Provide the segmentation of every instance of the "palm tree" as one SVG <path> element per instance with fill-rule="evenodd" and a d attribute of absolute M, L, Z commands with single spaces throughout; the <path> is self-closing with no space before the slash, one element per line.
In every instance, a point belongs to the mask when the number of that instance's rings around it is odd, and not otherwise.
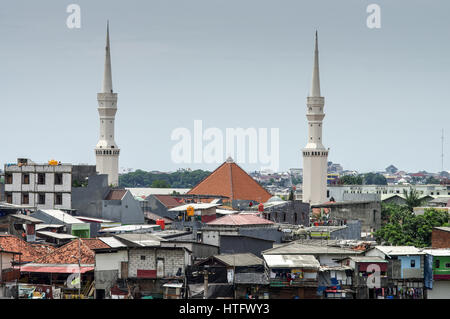
<path fill-rule="evenodd" d="M 405 189 L 404 188 L 403 193 L 405 197 L 406 202 L 406 206 L 410 212 L 413 212 L 414 211 L 414 207 L 418 207 L 421 206 L 424 200 L 420 198 L 419 194 L 417 190 L 411 187 L 409 191 L 409 192 Z"/>

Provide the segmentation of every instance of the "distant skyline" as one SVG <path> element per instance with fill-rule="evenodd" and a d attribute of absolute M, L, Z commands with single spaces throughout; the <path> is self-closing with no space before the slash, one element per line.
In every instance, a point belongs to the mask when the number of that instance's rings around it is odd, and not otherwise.
<path fill-rule="evenodd" d="M 0 7 L 0 36 L 2 43 L 0 54 L 0 102 L 3 137 L 1 143 L 0 164 L 10 163 L 23 156 L 39 163 L 54 159 L 62 162 L 95 164 L 94 148 L 98 140 L 99 128 L 96 94 L 101 90 L 103 73 L 106 21 L 110 21 L 113 86 L 118 95 L 118 111 L 116 117 L 116 141 L 121 150 L 119 167 L 148 170 L 173 171 L 182 168 L 214 170 L 219 164 L 176 164 L 171 159 L 171 151 L 176 142 L 171 140 L 171 132 L 180 126 L 193 131 L 194 120 L 202 120 L 205 128 L 279 128 L 280 171 L 302 167 L 302 149 L 307 143 L 306 97 L 311 84 L 314 32 L 319 32 L 321 94 L 325 97 L 323 132 L 323 144 L 330 149 L 328 160 L 359 172 L 380 171 L 392 164 L 401 170 L 441 172 L 441 135 L 444 128 L 444 170 L 450 170 L 450 137 L 448 128 L 450 92 L 450 26 L 448 1 L 365 0 L 333 1 L 206 0 L 96 1 L 42 1 L 3 1 Z M 81 7 L 81 29 L 69 29 L 66 24 L 67 6 L 74 3 Z M 366 24 L 368 4 L 377 3 L 381 9 L 381 29 L 369 29 Z M 248 171 L 258 170 L 260 166 L 237 162 Z"/>

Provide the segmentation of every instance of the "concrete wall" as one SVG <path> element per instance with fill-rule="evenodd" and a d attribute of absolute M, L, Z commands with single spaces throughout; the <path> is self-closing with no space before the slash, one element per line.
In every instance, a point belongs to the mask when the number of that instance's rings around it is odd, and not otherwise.
<path fill-rule="evenodd" d="M 149 195 L 146 199 L 148 202 L 148 208 L 151 212 L 163 217 L 167 217 L 173 219 L 177 216 L 178 212 L 169 212 L 166 206 L 165 206 L 153 195 Z"/>
<path fill-rule="evenodd" d="M 360 240 L 361 238 L 361 221 L 359 220 L 347 220 L 346 228 L 338 230 L 331 232 L 330 237 L 330 239 L 343 239 L 356 240 Z"/>
<path fill-rule="evenodd" d="M 279 205 L 265 209 L 264 214 L 265 218 L 269 220 L 273 221 L 277 223 L 283 223 L 295 225 L 303 225 L 306 227 L 308 227 L 310 223 L 309 216 L 310 218 L 310 206 L 308 203 L 304 203 L 298 200 L 292 201 L 286 201 L 286 203 L 282 205 Z"/>
<path fill-rule="evenodd" d="M 97 218 L 102 218 L 102 202 L 104 197 L 106 196 L 110 189 L 107 182 L 107 175 L 91 175 L 88 180 L 88 187 L 76 187 L 72 188 L 72 208 L 77 210 L 76 214 L 80 216 L 92 217 Z"/>
<path fill-rule="evenodd" d="M 102 218 L 115 221 L 119 221 L 123 224 L 144 224 L 145 221 L 143 212 L 141 207 L 138 201 L 134 199 L 134 198 L 130 191 L 127 191 L 122 200 L 102 200 Z"/>
<path fill-rule="evenodd" d="M 378 230 L 381 226 L 381 202 L 378 201 L 374 202 L 350 203 L 352 202 L 345 203 L 345 202 L 340 205 L 335 205 L 331 206 L 330 219 L 361 220 L 361 227 L 363 232 L 368 232 L 372 229 Z"/>
<path fill-rule="evenodd" d="M 273 248 L 273 242 L 271 241 L 255 238 L 246 237 L 240 236 L 220 236 L 220 254 L 245 253 L 252 253 L 258 257 L 262 257 L 261 252 L 265 250 Z"/>
<path fill-rule="evenodd" d="M 433 284 L 433 289 L 427 290 L 427 299 L 449 299 L 450 293 L 450 281 L 434 281 Z"/>
<path fill-rule="evenodd" d="M 220 234 L 235 235 L 240 235 L 254 238 L 258 238 L 272 241 L 276 243 L 281 243 L 283 233 L 277 229 L 279 227 L 210 227 L 202 229 L 202 242 L 205 243 L 218 246 L 220 245 Z"/>

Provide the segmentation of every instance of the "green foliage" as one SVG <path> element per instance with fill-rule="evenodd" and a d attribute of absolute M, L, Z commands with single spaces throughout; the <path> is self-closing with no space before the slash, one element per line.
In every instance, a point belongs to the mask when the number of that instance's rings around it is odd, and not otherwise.
<path fill-rule="evenodd" d="M 85 181 L 73 180 L 72 183 L 72 187 L 87 187 L 88 183 L 88 182 L 86 179 Z"/>
<path fill-rule="evenodd" d="M 409 209 L 408 205 L 402 205 L 391 204 L 382 206 L 382 218 L 385 222 L 384 226 L 374 233 L 377 242 L 384 242 L 390 245 L 411 245 L 417 247 L 427 247 L 431 246 L 431 238 L 432 228 L 442 226 L 449 222 L 448 213 L 437 209 L 425 209 L 424 214 L 422 215 L 416 215 Z"/>
<path fill-rule="evenodd" d="M 210 171 L 196 170 L 192 171 L 188 170 L 181 170 L 171 173 L 162 173 L 148 172 L 141 170 L 135 170 L 137 171 L 124 174 L 119 176 L 119 187 L 161 187 L 166 188 L 170 187 L 175 188 L 190 188 L 194 186 L 210 174 Z"/>
<path fill-rule="evenodd" d="M 297 177 L 299 178 L 293 177 L 291 179 L 293 185 L 303 184 L 302 183 L 302 177 Z"/>
<path fill-rule="evenodd" d="M 369 185 L 387 185 L 387 181 L 386 179 L 383 175 L 379 174 L 371 173 L 363 174 L 364 184 Z"/>
<path fill-rule="evenodd" d="M 154 180 L 151 185 L 152 188 L 169 188 L 170 186 L 167 181 L 163 180 Z"/>
<path fill-rule="evenodd" d="M 406 202 L 406 206 L 410 212 L 413 212 L 414 208 L 414 207 L 418 207 L 422 205 L 423 201 L 423 199 L 420 199 L 420 197 L 419 193 L 416 189 L 412 188 L 410 188 L 409 193 L 407 190 L 403 190 L 403 193 L 405 197 Z"/>
<path fill-rule="evenodd" d="M 350 175 L 346 175 L 339 178 L 339 182 L 340 184 L 349 185 L 362 185 L 363 181 L 362 175 L 356 175 L 358 176 Z"/>
<path fill-rule="evenodd" d="M 432 176 L 431 176 L 426 180 L 426 184 L 440 184 L 440 180 Z"/>
<path fill-rule="evenodd" d="M 364 184 L 369 185 L 387 185 L 387 181 L 385 177 L 383 175 L 379 174 L 371 173 L 366 173 L 368 174 L 350 175 L 346 175 L 339 178 L 339 182 L 340 184 L 349 185 L 360 185 Z"/>

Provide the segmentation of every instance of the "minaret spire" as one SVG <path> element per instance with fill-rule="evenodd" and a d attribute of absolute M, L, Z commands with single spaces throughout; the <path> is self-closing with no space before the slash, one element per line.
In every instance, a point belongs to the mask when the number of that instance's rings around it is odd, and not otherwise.
<path fill-rule="evenodd" d="M 320 97 L 320 87 L 319 66 L 319 61 L 318 40 L 318 33 L 316 29 L 315 38 L 315 45 L 314 58 L 314 62 L 311 87 L 310 93 L 309 97 Z"/>
<path fill-rule="evenodd" d="M 327 199 L 327 160 L 329 151 L 322 143 L 322 126 L 325 115 L 324 110 L 324 97 L 321 96 L 320 89 L 319 69 L 318 48 L 318 37 L 316 30 L 315 39 L 314 62 L 310 95 L 307 98 L 307 110 L 306 115 L 308 122 L 308 138 L 306 147 L 303 150 L 303 181 L 302 185 L 303 197 L 302 201 L 313 205 L 325 203 Z"/>
<path fill-rule="evenodd" d="M 117 186 L 118 184 L 118 165 L 120 150 L 115 142 L 115 117 L 117 110 L 117 93 L 113 93 L 112 83 L 110 49 L 109 26 L 109 21 L 107 24 L 105 63 L 103 86 L 101 92 L 97 94 L 98 108 L 100 123 L 99 139 L 95 149 L 96 159 L 96 166 L 98 174 L 108 174 L 108 185 Z"/>
<path fill-rule="evenodd" d="M 109 19 L 107 22 L 107 28 L 105 56 L 105 61 L 104 76 L 102 93 L 113 93 L 112 82 L 111 62 L 110 51 L 109 29 Z"/>

